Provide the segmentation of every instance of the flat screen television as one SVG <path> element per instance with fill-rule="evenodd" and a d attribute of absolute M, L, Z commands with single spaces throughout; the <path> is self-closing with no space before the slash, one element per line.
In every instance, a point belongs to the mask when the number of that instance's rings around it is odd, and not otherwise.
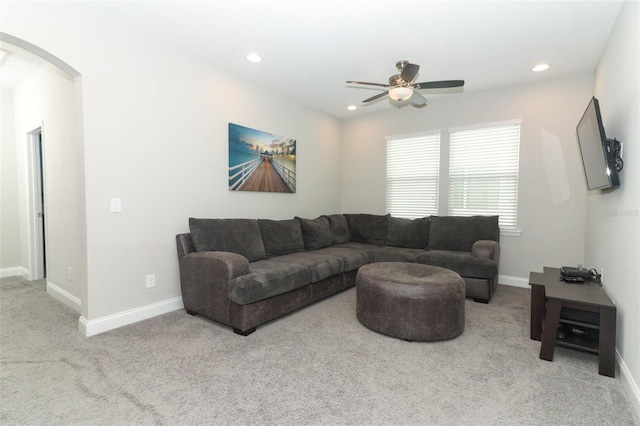
<path fill-rule="evenodd" d="M 616 187 L 620 185 L 618 173 L 622 168 L 622 161 L 620 157 L 620 142 L 614 139 L 607 139 L 601 117 L 599 103 L 597 99 L 593 96 L 577 127 L 577 135 L 588 188 L 589 190 Z"/>

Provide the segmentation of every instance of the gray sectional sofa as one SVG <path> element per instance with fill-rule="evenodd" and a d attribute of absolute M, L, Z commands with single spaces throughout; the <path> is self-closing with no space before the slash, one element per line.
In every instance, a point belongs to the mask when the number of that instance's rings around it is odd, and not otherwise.
<path fill-rule="evenodd" d="M 467 297 L 486 303 L 490 301 L 497 284 L 500 252 L 498 216 L 448 217 L 434 216 L 411 220 L 387 215 L 355 214 L 333 214 L 310 219 L 296 217 L 290 220 L 244 219 L 189 219 L 190 233 L 176 235 L 183 302 L 188 313 L 200 315 L 230 327 L 238 334 L 249 335 L 259 325 L 353 286 L 358 268 L 368 263 L 388 261 L 414 262 L 443 267 L 457 272 L 465 280 Z"/>

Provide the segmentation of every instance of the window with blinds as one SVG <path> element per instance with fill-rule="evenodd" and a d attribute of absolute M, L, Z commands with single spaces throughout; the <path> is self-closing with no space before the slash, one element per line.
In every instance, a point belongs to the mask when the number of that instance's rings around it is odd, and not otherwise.
<path fill-rule="evenodd" d="M 448 214 L 452 216 L 499 215 L 499 224 L 502 229 L 516 230 L 520 131 L 520 122 L 512 123 L 475 128 L 450 129 L 449 189 Z"/>
<path fill-rule="evenodd" d="M 392 138 L 387 138 L 386 211 L 393 216 L 408 218 L 418 218 L 431 215 L 436 215 L 438 211 L 438 187 L 440 144 L 440 132 L 417 136 Z"/>

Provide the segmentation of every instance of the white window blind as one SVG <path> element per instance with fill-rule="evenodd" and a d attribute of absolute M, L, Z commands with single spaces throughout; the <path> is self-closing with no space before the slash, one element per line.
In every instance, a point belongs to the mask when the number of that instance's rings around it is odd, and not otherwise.
<path fill-rule="evenodd" d="M 520 132 L 520 123 L 514 124 L 507 124 L 472 129 L 450 130 L 449 191 L 448 214 L 452 216 L 491 215 L 499 215 L 499 224 L 502 229 L 516 230 Z"/>
<path fill-rule="evenodd" d="M 387 143 L 386 200 L 386 211 L 393 216 L 408 218 L 417 218 L 437 214 L 438 208 L 438 186 L 440 143 L 440 132 L 420 136 L 400 138 L 388 138 Z"/>

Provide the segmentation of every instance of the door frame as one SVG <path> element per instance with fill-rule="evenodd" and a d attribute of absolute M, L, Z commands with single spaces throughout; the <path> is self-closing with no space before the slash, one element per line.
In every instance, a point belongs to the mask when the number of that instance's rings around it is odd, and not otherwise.
<path fill-rule="evenodd" d="M 46 236 L 47 224 L 45 196 L 46 190 L 43 126 L 42 124 L 27 134 L 27 154 L 29 219 L 28 226 L 28 281 L 46 278 Z"/>

